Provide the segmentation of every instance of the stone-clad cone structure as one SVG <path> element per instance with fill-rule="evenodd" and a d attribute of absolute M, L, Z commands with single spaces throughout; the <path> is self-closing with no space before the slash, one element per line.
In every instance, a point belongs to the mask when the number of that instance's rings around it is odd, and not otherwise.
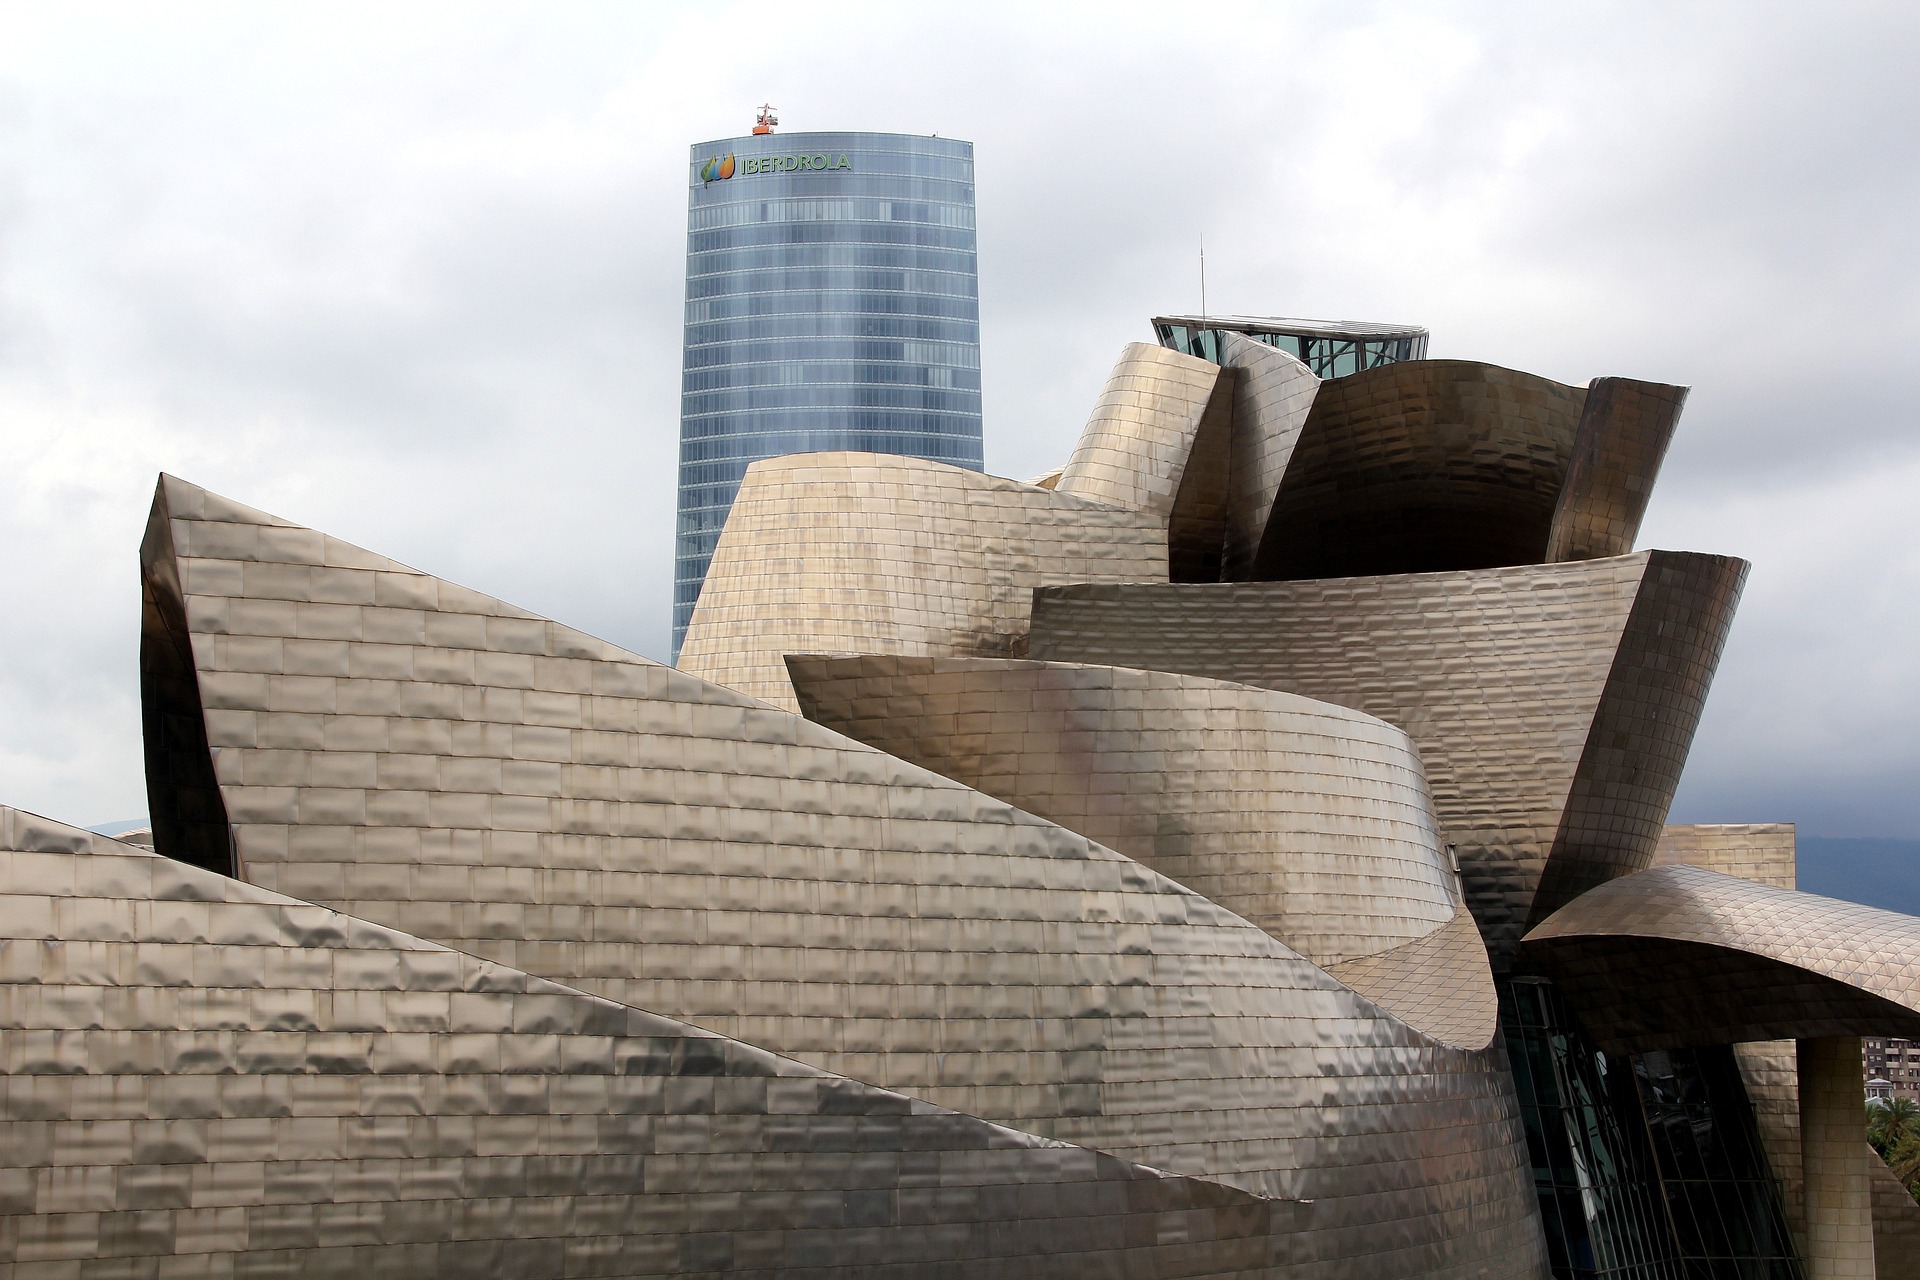
<path fill-rule="evenodd" d="M 1920 922 L 1796 894 L 1786 828 L 1663 828 L 1746 569 L 1729 557 L 1632 549 L 1685 389 L 1609 378 L 1581 389 L 1469 361 L 1403 361 L 1324 381 L 1247 330 L 1212 335 L 1218 362 L 1138 344 L 1125 351 L 1072 457 L 1032 485 L 903 458 L 821 453 L 756 463 L 723 531 L 676 669 L 166 476 L 143 542 L 141 671 L 153 852 L 0 808 L 0 1270 L 11 1276 L 307 1275 L 1037 1277 L 1811 1277 L 1908 1274 L 1915 1208 L 1849 1130 L 1846 1035 L 1920 1032 Z"/>

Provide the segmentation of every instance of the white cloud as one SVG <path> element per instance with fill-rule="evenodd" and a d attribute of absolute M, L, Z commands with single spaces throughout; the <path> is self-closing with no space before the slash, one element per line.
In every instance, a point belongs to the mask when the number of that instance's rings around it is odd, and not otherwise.
<path fill-rule="evenodd" d="M 406 6 L 0 7 L 0 599 L 0 800 L 88 822 L 140 810 L 134 556 L 155 472 L 161 468 L 660 656 L 666 643 L 687 146 L 744 129 L 759 101 L 779 104 L 786 125 L 938 131 L 977 142 L 989 466 L 1026 476 L 1063 457 L 1113 357 L 1153 312 L 1197 305 L 1197 240 L 1206 235 L 1213 309 L 1416 321 L 1433 328 L 1435 354 L 1492 360 L 1573 381 L 1610 373 L 1691 383 L 1696 390 L 1648 529 L 1651 542 L 1749 554 L 1757 566 L 1682 801 L 1699 815 L 1795 817 L 1837 834 L 1910 831 L 1916 677 L 1902 667 L 1913 634 L 1916 536 L 1903 507 L 1920 455 L 1906 398 L 1916 306 L 1915 17 L 1897 8 L 1810 11 L 1786 6 L 1270 6 L 1224 3 L 1190 15 L 1161 6 Z"/>

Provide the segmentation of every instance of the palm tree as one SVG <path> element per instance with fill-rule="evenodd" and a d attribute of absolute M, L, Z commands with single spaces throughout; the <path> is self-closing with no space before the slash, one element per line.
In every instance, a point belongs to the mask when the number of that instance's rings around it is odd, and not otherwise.
<path fill-rule="evenodd" d="M 1890 1099 L 1874 1099 L 1867 1104 L 1867 1126 L 1869 1141 L 1889 1168 L 1916 1199 L 1920 1201 L 1920 1104 L 1907 1097 L 1896 1096 Z"/>
<path fill-rule="evenodd" d="M 1869 1140 L 1884 1158 L 1907 1141 L 1920 1136 L 1920 1105 L 1909 1097 L 1896 1096 L 1890 1099 L 1875 1099 L 1867 1104 L 1867 1128 Z"/>

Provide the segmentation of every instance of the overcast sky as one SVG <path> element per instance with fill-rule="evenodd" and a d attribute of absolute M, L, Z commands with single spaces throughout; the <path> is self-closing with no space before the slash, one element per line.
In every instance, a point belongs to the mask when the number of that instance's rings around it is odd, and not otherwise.
<path fill-rule="evenodd" d="M 1920 835 L 1920 531 L 1920 350 L 1920 7 L 1815 5 L 845 5 L 841 4 L 0 7 L 0 802 L 91 825 L 144 813 L 137 677 L 138 542 L 161 469 L 664 659 L 667 645 L 688 143 L 745 132 L 762 100 L 778 105 L 784 128 L 936 132 L 976 142 L 987 467 L 1022 478 L 1063 460 L 1111 363 L 1154 312 L 1198 307 L 1197 240 L 1205 233 L 1211 310 L 1426 324 L 1434 356 L 1480 359 L 1572 382 L 1619 374 L 1694 387 L 1641 545 L 1740 554 L 1755 565 L 1674 815 L 1680 821 L 1794 820 L 1823 835 Z"/>

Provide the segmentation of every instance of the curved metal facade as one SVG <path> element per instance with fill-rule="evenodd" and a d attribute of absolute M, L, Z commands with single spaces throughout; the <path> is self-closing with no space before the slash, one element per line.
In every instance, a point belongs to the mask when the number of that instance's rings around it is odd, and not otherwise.
<path fill-rule="evenodd" d="M 787 661 L 807 718 L 984 792 L 1124 853 L 1241 916 L 1323 966 L 1377 954 L 1428 935 L 1455 915 L 1455 883 L 1438 839 L 1420 760 L 1404 733 L 1367 715 L 1264 689 L 1160 672 L 1037 662 L 867 656 L 839 659 L 795 655 Z"/>
<path fill-rule="evenodd" d="M 1630 552 L 1687 394 L 1687 388 L 1618 378 L 1600 378 L 1588 386 L 1567 475 L 1554 512 L 1544 559 L 1550 562 L 1589 559 Z"/>
<path fill-rule="evenodd" d="M 1318 391 L 1319 381 L 1303 362 L 1254 339 L 1230 331 L 1219 336 L 1221 364 L 1235 371 L 1226 524 L 1221 550 L 1220 580 L 1241 581 L 1249 576 L 1272 511 L 1274 500 Z"/>
<path fill-rule="evenodd" d="M 1579 423 L 1585 392 L 1532 375 L 1465 360 L 1423 360 L 1397 363 L 1323 382 L 1289 462 L 1264 531 L 1255 579 L 1330 578 L 1540 563 Z"/>
<path fill-rule="evenodd" d="M 1588 1007 L 1587 1025 L 1603 1047 L 1624 1049 L 1869 1034 L 1920 1036 L 1920 919 L 1720 874 L 1689 865 L 1667 865 L 1610 881 L 1586 893 L 1532 930 L 1522 944 L 1527 956 Z M 1672 982 L 1675 971 L 1689 974 L 1685 984 Z"/>
<path fill-rule="evenodd" d="M 144 567 L 156 596 L 180 584 L 209 742 L 247 881 L 979 1120 L 1254 1195 L 1266 1216 L 1260 1265 L 1303 1275 L 1529 1274 L 1537 1254 L 1524 1150 L 1497 1048 L 1457 1048 L 1395 1017 L 1274 936 L 1125 854 L 794 715 L 167 477 L 155 503 L 170 536 Z M 1437 910 L 1442 893 L 1424 790 L 1400 733 L 1329 706 L 1320 715 L 1398 751 L 1408 844 Z M 1382 1134 L 1377 1100 L 1390 1098 L 1395 1120 Z"/>
<path fill-rule="evenodd" d="M 1272 1266 L 1296 1210 L 1211 1181 L 1183 1178 L 953 1113 L 649 1013 L 18 811 L 0 807 L 0 900 L 12 912 L 0 978 L 0 1270 L 11 1276 L 191 1275 L 626 1277 L 704 1274 L 936 1277 L 964 1268 L 1042 1275 L 1098 1274 L 1150 1265 L 1167 1275 L 1224 1276 Z"/>
<path fill-rule="evenodd" d="M 863 454 L 809 454 L 755 463 L 739 496 L 680 656 L 679 669 L 791 710 L 798 709 L 783 658 L 790 652 L 856 652 L 922 656 L 1015 656 L 1026 649 L 1034 587 L 1067 582 L 1165 582 L 1168 561 L 1166 516 L 915 459 Z"/>
<path fill-rule="evenodd" d="M 1893 1280 L 1920 1221 L 1859 1134 L 1856 1033 L 1920 1031 L 1920 921 L 1795 893 L 1790 828 L 1662 828 L 1746 569 L 1729 557 L 1628 549 L 1680 401 L 1679 389 L 1605 379 L 1583 390 L 1462 362 L 1409 362 L 1323 383 L 1286 354 L 1220 333 L 1206 359 L 1129 347 L 1069 463 L 1029 486 L 928 459 L 846 451 L 764 459 L 748 467 L 676 668 L 165 476 L 143 542 L 142 692 L 155 849 L 151 853 L 0 808 L 0 1270 L 17 1277 L 452 1273 L 491 1276 L 1209 1277 Z M 1271 549 L 1357 514 L 1380 519 L 1374 564 L 1428 526 L 1429 571 L 1272 581 Z M 755 177 L 739 149 L 703 165 L 713 186 Z"/>
<path fill-rule="evenodd" d="M 1613 559 L 1476 571 L 1243 584 L 1085 584 L 1036 590 L 1029 646 L 1033 658 L 1177 671 L 1293 692 L 1360 710 L 1407 729 L 1420 751 L 1433 787 L 1444 842 L 1456 851 L 1470 905 L 1500 969 L 1535 910 L 1544 882 L 1551 893 L 1652 864 L 1665 815 L 1732 616 L 1746 565 L 1732 558 L 1644 551 Z"/>
<path fill-rule="evenodd" d="M 972 143 L 952 139 L 890 134 L 813 132 L 740 137 L 695 144 L 690 160 L 685 332 L 672 646 L 675 658 L 737 488 L 751 462 L 788 453 L 849 450 L 899 454 L 982 468 L 978 295 Z"/>

